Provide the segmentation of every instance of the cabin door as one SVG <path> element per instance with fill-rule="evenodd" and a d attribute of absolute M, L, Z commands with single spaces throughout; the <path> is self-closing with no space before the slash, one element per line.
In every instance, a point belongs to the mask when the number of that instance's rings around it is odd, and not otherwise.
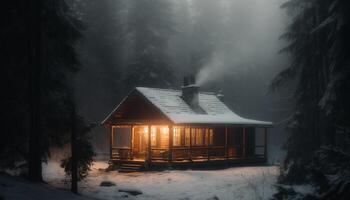
<path fill-rule="evenodd" d="M 136 160 L 145 160 L 147 155 L 148 139 L 148 127 L 146 126 L 134 126 L 133 131 L 133 158 Z"/>

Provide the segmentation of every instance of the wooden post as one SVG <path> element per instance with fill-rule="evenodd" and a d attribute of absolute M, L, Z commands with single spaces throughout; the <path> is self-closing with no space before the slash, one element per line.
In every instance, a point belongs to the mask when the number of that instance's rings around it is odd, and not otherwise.
<path fill-rule="evenodd" d="M 227 160 L 228 158 L 228 128 L 226 124 L 225 126 L 225 156 Z"/>
<path fill-rule="evenodd" d="M 242 146 L 243 150 L 242 148 L 243 152 L 242 150 L 243 154 L 242 157 L 245 158 L 246 156 L 246 129 L 247 128 L 243 127 L 243 133 Z"/>
<path fill-rule="evenodd" d="M 209 147 L 210 137 L 210 133 L 208 128 L 205 129 L 206 133 L 205 133 L 207 137 L 207 143 L 206 141 L 207 145 L 207 160 L 210 160 L 209 151 Z"/>
<path fill-rule="evenodd" d="M 113 126 L 109 126 L 110 140 L 110 158 L 112 161 L 113 157 L 113 153 L 112 149 L 113 143 Z"/>
<path fill-rule="evenodd" d="M 131 125 L 131 133 L 130 148 L 131 148 L 130 155 L 130 159 L 133 159 L 133 146 L 134 140 L 133 142 L 134 138 L 134 127 L 135 126 Z"/>
<path fill-rule="evenodd" d="M 168 149 L 169 147 L 168 152 L 169 150 L 168 157 L 168 162 L 171 162 L 172 160 L 172 155 L 173 151 L 172 153 L 173 145 L 173 126 L 171 125 L 167 126 L 169 127 L 169 132 L 168 130 L 169 138 L 169 142 Z"/>
<path fill-rule="evenodd" d="M 192 160 L 192 129 L 190 126 L 189 130 L 190 128 L 190 137 L 189 152 L 189 158 L 191 162 Z"/>
<path fill-rule="evenodd" d="M 151 151 L 151 128 L 149 124 L 148 126 L 148 157 L 147 155 L 148 161 L 148 165 L 150 165 L 151 161 L 151 156 L 152 158 Z"/>
<path fill-rule="evenodd" d="M 264 128 L 264 146 L 265 144 L 264 149 L 264 158 L 267 159 L 267 128 Z"/>

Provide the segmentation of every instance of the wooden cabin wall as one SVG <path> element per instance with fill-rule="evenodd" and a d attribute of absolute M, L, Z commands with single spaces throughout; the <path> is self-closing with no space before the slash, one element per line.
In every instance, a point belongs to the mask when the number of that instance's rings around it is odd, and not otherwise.
<path fill-rule="evenodd" d="M 145 125 L 137 125 L 133 127 L 134 133 L 133 138 L 133 142 L 130 141 L 130 135 L 131 126 L 124 126 L 130 128 L 122 128 L 123 126 L 117 127 L 118 132 L 113 131 L 113 147 L 126 147 L 130 144 L 132 144 L 132 154 L 135 159 L 147 159 L 147 153 L 148 133 L 151 133 L 151 150 L 152 159 L 162 159 L 160 160 L 179 159 L 192 160 L 205 158 L 209 159 L 217 157 L 226 158 L 236 158 L 247 157 L 251 158 L 258 155 L 263 156 L 265 149 L 260 140 L 264 139 L 264 128 L 229 126 L 223 126 L 201 127 L 197 126 L 191 127 L 179 126 L 175 126 L 178 135 L 176 144 L 169 152 L 169 134 L 170 132 L 168 126 L 160 125 L 153 125 L 149 128 Z M 192 147 L 189 146 L 189 130 L 192 130 Z M 210 129 L 214 131 L 212 141 L 209 137 Z M 226 145 L 226 129 L 227 131 L 227 147 Z M 126 153 L 124 157 L 129 158 L 128 155 Z M 198 138 L 202 142 L 196 142 Z M 257 149 L 261 152 L 257 154 Z M 167 157 L 172 154 L 172 158 Z M 208 143 L 210 147 L 208 149 Z"/>
<path fill-rule="evenodd" d="M 137 123 L 142 122 L 140 123 L 155 124 L 168 124 L 170 123 L 169 119 L 164 116 L 158 109 L 142 96 L 136 92 L 132 93 L 119 107 L 117 111 L 113 115 L 111 119 L 110 119 L 108 123 L 113 124 L 133 123 Z"/>

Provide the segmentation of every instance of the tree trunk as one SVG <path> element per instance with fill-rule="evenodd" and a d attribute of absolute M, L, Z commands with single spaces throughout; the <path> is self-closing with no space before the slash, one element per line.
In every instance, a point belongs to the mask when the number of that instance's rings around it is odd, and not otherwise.
<path fill-rule="evenodd" d="M 30 75 L 29 82 L 30 86 L 29 97 L 30 109 L 29 107 L 30 116 L 29 143 L 28 173 L 28 175 L 30 180 L 35 181 L 42 181 L 42 154 L 43 156 L 42 147 L 42 130 L 40 126 L 41 118 L 40 108 L 41 106 L 42 80 L 42 25 L 41 20 L 42 2 L 41 0 L 37 0 L 28 4 L 30 9 L 29 8 L 30 19 L 29 28 L 30 32 L 29 45 L 29 59 Z"/>
<path fill-rule="evenodd" d="M 75 105 L 73 105 L 72 110 L 72 116 L 71 137 L 71 178 L 71 191 L 74 193 L 78 193 L 78 177 L 77 158 L 77 152 L 76 154 L 77 148 L 77 136 L 76 131 L 77 133 L 76 122 L 76 118 Z"/>

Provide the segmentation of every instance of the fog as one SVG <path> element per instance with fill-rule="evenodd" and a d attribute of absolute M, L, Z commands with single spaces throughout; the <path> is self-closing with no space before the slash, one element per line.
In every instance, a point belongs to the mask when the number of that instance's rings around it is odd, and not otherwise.
<path fill-rule="evenodd" d="M 284 30 L 285 22 L 285 16 L 283 12 L 279 7 L 281 0 L 249 0 L 245 1 L 239 0 L 222 0 L 221 16 L 223 23 L 221 29 L 217 30 L 214 28 L 208 28 L 215 32 L 224 33 L 225 37 L 221 37 L 215 38 L 219 41 L 214 42 L 214 50 L 210 60 L 201 67 L 197 75 L 198 83 L 203 84 L 223 78 L 229 78 L 235 75 L 237 76 L 249 66 L 254 66 L 254 68 L 264 68 L 264 70 L 276 70 L 276 63 L 283 65 L 284 59 L 283 55 L 277 53 L 283 47 L 283 43 L 278 39 Z M 282 67 L 277 65 L 277 68 Z"/>
<path fill-rule="evenodd" d="M 210 82 L 217 81 L 221 78 L 225 77 L 225 73 L 229 72 L 232 77 L 234 72 L 234 67 L 229 67 L 225 65 L 223 61 L 225 57 L 221 54 L 214 54 L 212 58 L 211 58 L 209 62 L 202 66 L 196 76 L 196 82 L 198 86 L 202 86 L 206 84 L 210 84 Z"/>
<path fill-rule="evenodd" d="M 278 52 L 286 44 L 278 39 L 285 29 L 287 19 L 285 13 L 280 7 L 282 0 L 190 0 L 154 1 L 153 8 L 146 8 L 148 1 L 112 1 L 104 0 L 94 2 L 76 10 L 83 13 L 82 18 L 86 26 L 85 36 L 79 47 L 83 66 L 76 80 L 77 84 L 76 91 L 80 105 L 80 113 L 88 120 L 94 122 L 101 122 L 119 103 L 122 98 L 135 86 L 144 86 L 179 89 L 182 83 L 183 75 L 194 74 L 201 91 L 217 92 L 223 90 L 226 104 L 243 117 L 254 118 L 276 122 L 275 126 L 271 131 L 268 139 L 270 144 L 268 152 L 270 161 L 274 162 L 280 159 L 281 153 L 280 149 L 285 137 L 285 132 L 280 122 L 287 118 L 292 107 L 292 99 L 286 97 L 290 91 L 279 93 L 268 93 L 269 84 L 275 75 L 288 65 L 288 57 Z M 101 151 L 106 151 L 107 142 L 100 136 L 106 134 L 104 128 L 94 130 L 95 147 Z M 136 66 L 145 55 L 151 55 L 147 62 Z"/>

